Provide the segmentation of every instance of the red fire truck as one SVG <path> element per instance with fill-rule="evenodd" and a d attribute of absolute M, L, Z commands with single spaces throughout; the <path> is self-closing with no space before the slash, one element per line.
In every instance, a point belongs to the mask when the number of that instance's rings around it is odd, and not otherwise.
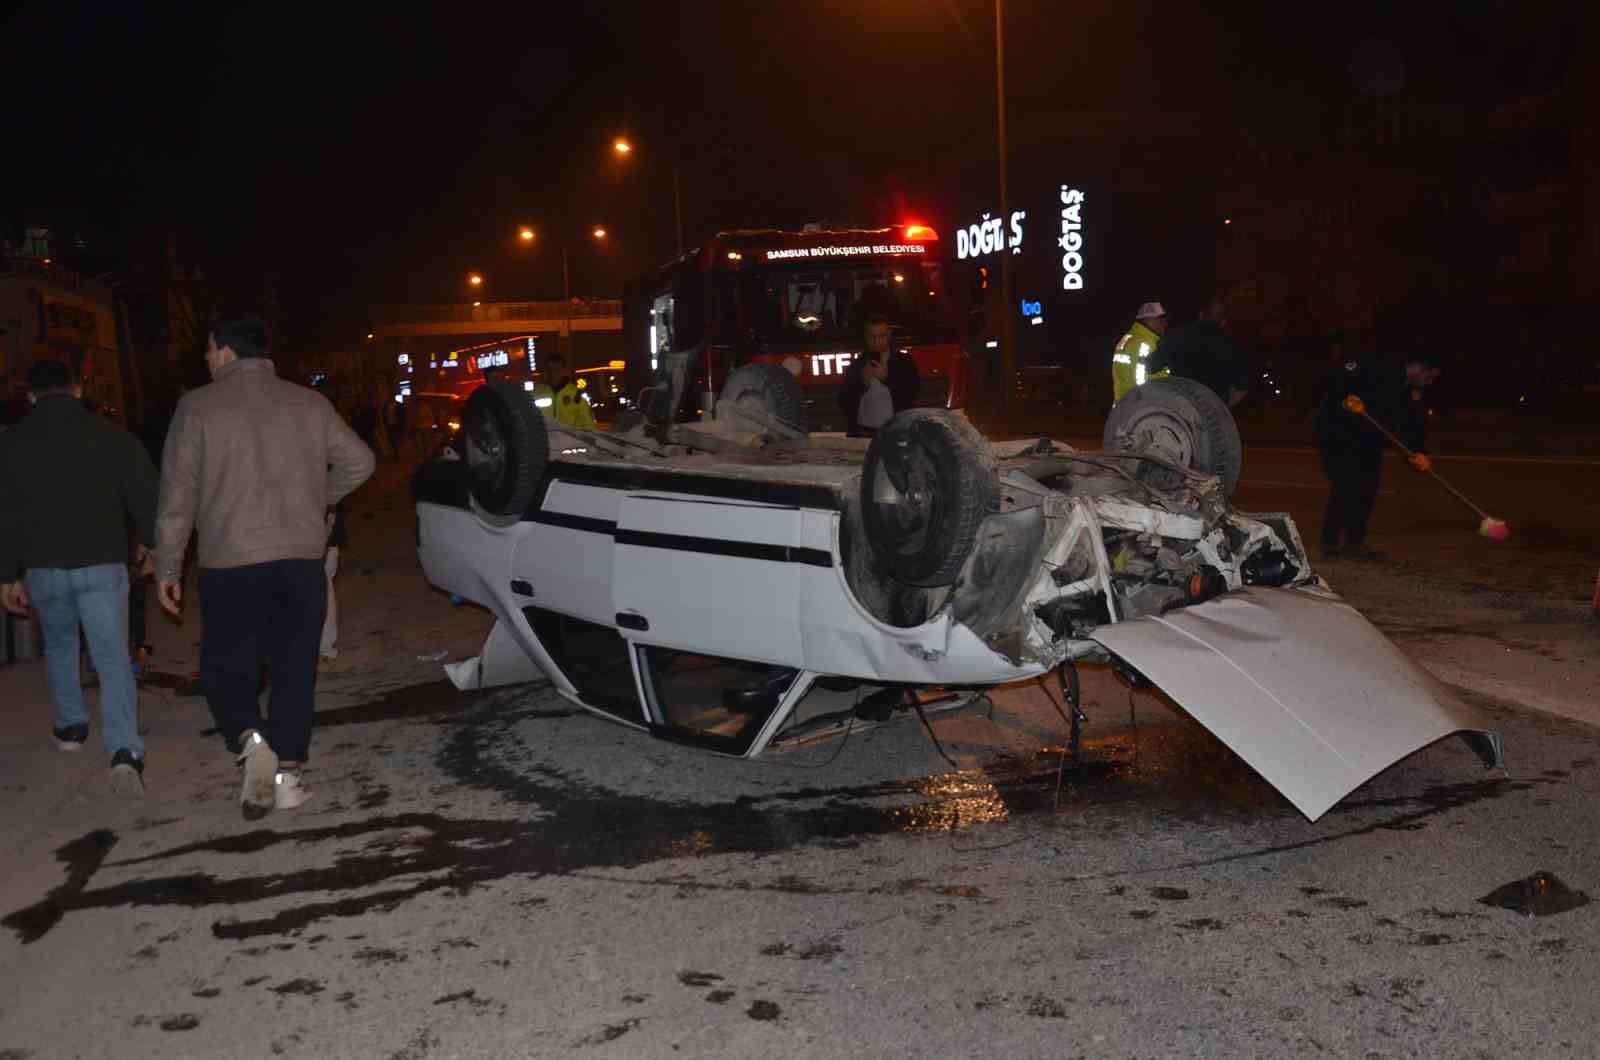
<path fill-rule="evenodd" d="M 810 226 L 798 231 L 764 229 L 726 231 L 627 286 L 624 299 L 627 392 L 634 397 L 652 382 L 664 354 L 696 349 L 696 384 L 685 389 L 695 397 L 676 412 L 680 418 L 692 418 L 735 366 L 751 362 L 778 363 L 796 374 L 806 398 L 806 412 L 813 428 L 835 427 L 843 420 L 835 396 L 845 371 L 861 350 L 864 320 L 879 313 L 890 321 L 894 346 L 911 354 L 922 378 L 917 404 L 955 408 L 966 404 L 967 363 L 951 320 L 937 233 L 925 225 L 913 224 L 884 228 L 838 228 Z"/>

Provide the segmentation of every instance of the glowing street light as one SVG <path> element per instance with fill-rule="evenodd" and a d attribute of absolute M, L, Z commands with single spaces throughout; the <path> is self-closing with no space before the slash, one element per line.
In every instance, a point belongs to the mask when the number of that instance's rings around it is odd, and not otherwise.
<path fill-rule="evenodd" d="M 468 275 L 468 283 L 473 287 L 481 287 L 483 283 L 483 277 L 477 273 L 472 273 Z"/>
<path fill-rule="evenodd" d="M 518 234 L 520 239 L 524 242 L 531 242 L 535 237 L 535 232 L 530 226 L 522 226 L 519 230 Z"/>
<path fill-rule="evenodd" d="M 614 142 L 613 149 L 619 155 L 626 155 L 631 153 L 633 149 L 631 143 L 625 138 L 618 137 Z"/>
<path fill-rule="evenodd" d="M 606 229 L 602 226 L 596 226 L 593 230 L 592 234 L 595 239 L 600 240 L 604 240 L 608 234 Z"/>

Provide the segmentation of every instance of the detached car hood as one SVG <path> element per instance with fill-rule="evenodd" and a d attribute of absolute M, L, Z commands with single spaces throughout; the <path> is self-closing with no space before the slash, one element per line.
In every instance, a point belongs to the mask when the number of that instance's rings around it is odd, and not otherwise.
<path fill-rule="evenodd" d="M 1484 727 L 1484 719 L 1414 665 L 1360 614 L 1326 589 L 1307 586 L 1291 589 L 1245 589 L 1204 604 L 1102 627 L 1092 638 L 1156 684 L 1242 758 L 1312 821 L 1384 768 L 1447 735 L 1461 732 L 1490 767 L 1501 765 L 1500 739 Z"/>

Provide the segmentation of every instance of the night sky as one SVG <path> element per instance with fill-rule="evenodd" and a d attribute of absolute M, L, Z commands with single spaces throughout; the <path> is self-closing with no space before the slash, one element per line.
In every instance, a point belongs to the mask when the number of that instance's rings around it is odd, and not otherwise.
<path fill-rule="evenodd" d="M 145 255 L 171 230 L 184 265 L 198 266 L 230 300 L 249 300 L 271 278 L 285 309 L 289 342 L 348 346 L 376 303 L 462 301 L 467 269 L 489 276 L 488 299 L 555 297 L 560 294 L 559 233 L 572 231 L 575 290 L 613 296 L 630 273 L 671 256 L 673 161 L 680 167 L 688 242 L 719 228 L 830 219 L 885 223 L 916 218 L 946 224 L 994 189 L 993 7 L 989 0 L 652 3 L 394 6 L 271 3 L 142 9 L 137 5 L 26 4 L 5 22 L 6 152 L 28 166 L 9 207 L 87 206 L 111 254 Z M 1490 101 L 1560 75 L 1563 47 L 1518 42 L 1568 18 L 1578 5 L 1328 3 L 1007 2 L 1009 110 L 1019 151 L 1073 126 L 1080 113 L 1108 116 L 1136 146 L 1149 128 L 1184 124 L 1195 142 L 1173 150 L 1200 181 L 1230 137 L 1291 135 L 1354 96 L 1405 93 L 1424 99 Z M 619 131 L 637 144 L 634 157 L 620 164 L 608 147 Z M 517 223 L 535 224 L 542 239 L 531 251 L 513 239 Z M 581 233 L 604 222 L 615 237 L 600 253 Z"/>

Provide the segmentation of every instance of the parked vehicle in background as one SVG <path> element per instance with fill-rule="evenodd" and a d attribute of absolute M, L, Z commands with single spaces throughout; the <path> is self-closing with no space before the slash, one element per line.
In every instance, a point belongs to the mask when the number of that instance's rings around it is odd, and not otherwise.
<path fill-rule="evenodd" d="M 614 422 L 619 414 L 631 403 L 623 388 L 625 361 L 613 360 L 605 365 L 577 369 L 573 374 L 576 386 L 582 394 L 587 396 L 596 419 L 603 424 Z"/>
<path fill-rule="evenodd" d="M 1019 408 L 1042 411 L 1067 407 L 1072 401 L 1072 390 L 1073 374 L 1064 365 L 1029 365 L 1016 371 L 1015 392 Z"/>

